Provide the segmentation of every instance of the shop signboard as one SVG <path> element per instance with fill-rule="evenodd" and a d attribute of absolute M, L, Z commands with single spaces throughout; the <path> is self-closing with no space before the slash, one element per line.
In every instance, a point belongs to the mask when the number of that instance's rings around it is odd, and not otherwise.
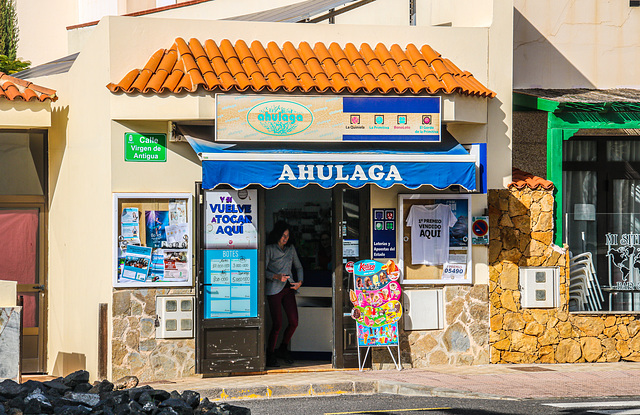
<path fill-rule="evenodd" d="M 125 133 L 124 150 L 125 162 L 166 162 L 167 158 L 166 145 L 166 134 L 141 134 L 129 132 Z"/>
<path fill-rule="evenodd" d="M 354 264 L 354 288 L 349 294 L 353 307 L 351 315 L 356 322 L 359 366 L 362 370 L 362 360 L 360 356 L 360 348 L 367 348 L 368 355 L 370 347 L 386 347 L 393 346 L 397 347 L 397 361 L 390 349 L 388 349 L 398 369 L 400 369 L 400 359 L 398 321 L 402 317 L 401 289 L 399 280 L 401 272 L 392 259 L 385 263 L 371 260 L 363 260 Z"/>
<path fill-rule="evenodd" d="M 205 319 L 228 318 L 242 318 L 257 317 L 258 303 L 257 286 L 258 282 L 257 259 L 257 249 L 240 250 L 236 249 L 227 250 L 215 249 L 213 250 L 205 250 L 204 297 L 205 306 L 204 315 Z"/>
<path fill-rule="evenodd" d="M 373 255 L 373 259 L 387 259 L 396 258 L 396 208 L 388 208 L 386 209 L 373 209 L 372 219 L 373 221 L 373 233 L 372 237 Z"/>
<path fill-rule="evenodd" d="M 439 142 L 441 129 L 441 97 L 370 97 L 338 96 L 287 96 L 282 98 L 265 95 L 216 94 L 216 141 L 391 141 L 402 141 Z"/>
<path fill-rule="evenodd" d="M 299 189 L 310 184 L 317 184 L 324 188 L 330 188 L 338 184 L 346 184 L 354 188 L 359 188 L 368 184 L 375 184 L 380 187 L 386 189 L 394 185 L 400 185 L 412 189 L 422 187 L 427 179 L 432 186 L 445 188 L 453 183 L 458 184 L 469 190 L 476 190 L 475 175 L 475 163 L 454 163 L 445 161 L 417 162 L 307 162 L 285 161 L 261 161 L 257 162 L 237 161 L 216 162 L 212 160 L 203 163 L 204 178 L 203 187 L 214 187 L 221 182 L 240 189 L 252 183 L 258 183 L 267 189 L 283 184 L 287 184 Z"/>
<path fill-rule="evenodd" d="M 257 249 L 258 240 L 257 227 L 257 189 L 248 189 L 236 190 L 230 189 L 228 190 L 205 191 L 205 203 L 206 207 L 204 228 L 205 236 L 205 249 Z"/>

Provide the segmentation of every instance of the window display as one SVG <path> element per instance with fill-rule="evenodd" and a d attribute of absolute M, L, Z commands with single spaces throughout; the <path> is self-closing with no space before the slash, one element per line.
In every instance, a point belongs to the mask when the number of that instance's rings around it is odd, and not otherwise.
<path fill-rule="evenodd" d="M 472 283 L 471 268 L 471 239 L 469 232 L 471 223 L 470 206 L 470 195 L 444 195 L 400 194 L 399 199 L 399 240 L 403 247 L 399 251 L 399 261 L 402 269 L 403 283 L 407 284 L 468 284 Z"/>
<path fill-rule="evenodd" d="M 114 287 L 192 286 L 192 250 L 191 225 L 189 221 L 191 214 L 191 195 L 186 193 L 172 194 L 115 193 L 114 198 L 114 240 L 116 241 L 114 249 Z"/>

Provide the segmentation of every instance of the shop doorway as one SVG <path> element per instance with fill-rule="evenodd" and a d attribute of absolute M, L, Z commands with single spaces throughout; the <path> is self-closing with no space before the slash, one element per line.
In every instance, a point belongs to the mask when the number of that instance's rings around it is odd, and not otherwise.
<path fill-rule="evenodd" d="M 334 368 L 358 367 L 355 323 L 351 316 L 351 304 L 349 300 L 349 289 L 353 288 L 352 276 L 344 271 L 344 264 L 350 261 L 356 262 L 367 257 L 369 250 L 368 230 L 369 194 L 368 187 L 357 189 L 341 186 L 326 190 L 316 185 L 309 185 L 301 189 L 281 185 L 265 192 L 265 233 L 269 232 L 276 221 L 283 220 L 289 224 L 292 237 L 304 270 L 304 283 L 296 297 L 299 324 L 290 345 L 293 358 L 302 365 L 329 364 Z M 267 315 L 267 334 L 270 328 L 270 319 Z"/>

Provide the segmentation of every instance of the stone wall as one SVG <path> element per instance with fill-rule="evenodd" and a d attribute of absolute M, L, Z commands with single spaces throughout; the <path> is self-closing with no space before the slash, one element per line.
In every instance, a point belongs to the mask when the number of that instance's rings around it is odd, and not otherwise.
<path fill-rule="evenodd" d="M 20 353 L 21 317 L 22 307 L 0 307 L 0 379 L 10 379 L 18 381 L 20 377 Z"/>
<path fill-rule="evenodd" d="M 491 190 L 488 195 L 490 227 L 489 264 L 490 276 L 489 294 L 490 306 L 490 363 L 551 363 L 640 361 L 640 323 L 633 314 L 568 312 L 567 276 L 568 272 L 568 252 L 553 244 L 553 212 L 554 200 L 552 190 L 532 190 L 526 187 L 522 190 Z M 535 266 L 558 267 L 560 271 L 560 298 L 559 307 L 552 309 L 523 309 L 520 304 L 519 271 L 520 266 Z"/>
<path fill-rule="evenodd" d="M 193 375 L 195 371 L 195 339 L 155 339 L 156 303 L 155 295 L 194 295 L 193 289 L 119 289 L 113 291 L 112 322 L 112 379 L 116 380 L 124 376 L 133 375 L 138 377 L 141 382 L 173 379 Z"/>
<path fill-rule="evenodd" d="M 400 322 L 401 358 L 403 366 L 417 368 L 443 364 L 458 365 L 472 365 L 489 363 L 488 343 L 489 321 L 488 286 L 484 284 L 475 285 L 443 286 L 444 312 L 444 330 L 414 331 L 403 331 L 402 319 Z M 392 368 L 392 361 L 386 348 L 373 348 L 373 366 L 377 369 L 387 369 Z"/>

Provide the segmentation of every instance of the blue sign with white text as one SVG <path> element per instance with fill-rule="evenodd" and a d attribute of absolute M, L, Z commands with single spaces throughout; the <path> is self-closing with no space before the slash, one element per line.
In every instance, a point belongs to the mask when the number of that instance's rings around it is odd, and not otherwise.
<path fill-rule="evenodd" d="M 397 257 L 396 252 L 396 208 L 389 208 L 387 209 L 373 209 L 373 213 L 372 217 L 373 221 L 373 233 L 372 237 L 373 253 L 373 258 L 388 259 Z"/>

